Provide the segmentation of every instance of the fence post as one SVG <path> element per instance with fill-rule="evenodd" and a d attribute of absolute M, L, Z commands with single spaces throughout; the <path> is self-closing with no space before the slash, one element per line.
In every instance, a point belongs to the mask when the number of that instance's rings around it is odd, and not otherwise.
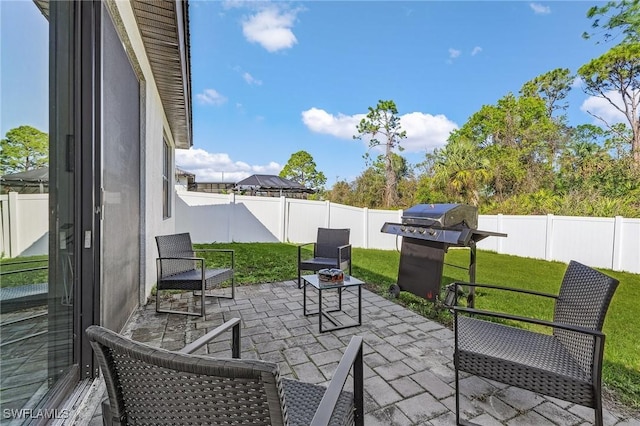
<path fill-rule="evenodd" d="M 554 214 L 547 214 L 546 221 L 545 249 L 545 260 L 549 261 L 552 260 L 553 253 L 552 252 L 553 231 L 554 219 Z"/>
<path fill-rule="evenodd" d="M 496 221 L 496 232 L 498 232 L 502 233 L 503 231 L 503 214 L 497 214 Z M 503 240 L 506 238 L 499 238 L 501 237 L 497 238 L 497 253 L 501 254 L 502 252 L 503 254 Z"/>
<path fill-rule="evenodd" d="M 20 238 L 19 231 L 20 208 L 18 200 L 18 192 L 9 192 L 8 196 L 9 224 L 8 222 L 9 232 L 9 257 L 17 256 L 20 251 Z"/>
<path fill-rule="evenodd" d="M 285 242 L 286 240 L 286 196 L 280 196 L 280 205 L 279 214 L 280 218 L 279 223 L 279 233 L 278 237 L 280 242 Z"/>
<path fill-rule="evenodd" d="M 234 233 L 235 219 L 234 221 L 235 213 L 235 193 L 231 192 L 229 195 L 229 205 L 227 221 L 228 222 L 227 233 L 227 242 L 233 242 Z"/>
<path fill-rule="evenodd" d="M 331 222 L 330 218 L 331 210 L 330 206 L 331 202 L 328 200 L 326 200 L 325 203 L 326 208 L 325 215 L 325 226 L 326 228 L 330 228 Z"/>
<path fill-rule="evenodd" d="M 621 270 L 623 242 L 623 216 L 615 216 L 614 221 L 614 234 L 613 241 L 611 265 L 611 269 L 617 271 Z"/>
<path fill-rule="evenodd" d="M 366 207 L 364 207 L 362 213 L 363 211 L 363 248 L 369 248 L 369 237 L 368 232 L 369 226 L 369 209 Z"/>

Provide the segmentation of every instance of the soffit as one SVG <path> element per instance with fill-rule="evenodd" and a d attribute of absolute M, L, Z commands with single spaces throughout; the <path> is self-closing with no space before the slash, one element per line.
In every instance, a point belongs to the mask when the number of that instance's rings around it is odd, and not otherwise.
<path fill-rule="evenodd" d="M 192 146 L 190 50 L 189 37 L 188 4 L 186 0 L 132 0 L 132 5 L 157 88 L 168 120 L 176 147 L 185 149 Z"/>

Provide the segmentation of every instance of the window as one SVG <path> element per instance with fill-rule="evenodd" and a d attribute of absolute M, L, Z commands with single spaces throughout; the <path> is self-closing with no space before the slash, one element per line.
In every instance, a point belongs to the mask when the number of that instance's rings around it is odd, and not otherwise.
<path fill-rule="evenodd" d="M 171 150 L 168 142 L 166 138 L 164 138 L 163 151 L 163 218 L 171 218 L 171 192 L 171 169 L 172 171 L 171 162 Z"/>

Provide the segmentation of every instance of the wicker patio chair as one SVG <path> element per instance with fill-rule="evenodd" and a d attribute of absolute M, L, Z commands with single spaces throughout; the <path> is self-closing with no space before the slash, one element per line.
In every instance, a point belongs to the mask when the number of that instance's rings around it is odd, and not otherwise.
<path fill-rule="evenodd" d="M 233 328 L 232 353 L 234 358 L 240 358 L 240 319 L 234 318 L 178 352 L 155 348 L 131 340 L 98 326 L 88 327 L 87 334 L 100 364 L 108 393 L 108 401 L 103 402 L 103 420 L 106 425 L 157 425 L 161 424 L 182 425 L 204 424 L 211 425 L 294 425 L 298 426 L 343 425 L 363 425 L 363 368 L 362 337 L 352 337 L 327 388 L 322 386 L 279 377 L 278 364 L 257 360 L 225 359 L 191 354 L 228 328 Z M 353 368 L 353 393 L 342 390 Z"/>
<path fill-rule="evenodd" d="M 298 288 L 301 288 L 301 270 L 316 271 L 326 268 L 337 268 L 347 272 L 351 276 L 351 244 L 349 243 L 350 233 L 350 229 L 342 229 L 318 228 L 317 237 L 316 242 L 310 243 L 306 243 L 298 245 Z M 313 244 L 313 257 L 308 259 L 302 259 L 302 248 Z"/>
<path fill-rule="evenodd" d="M 227 249 L 193 249 L 189 232 L 169 235 L 157 236 L 156 240 L 159 256 L 156 261 L 157 275 L 156 312 L 173 313 L 190 315 L 205 316 L 205 296 L 213 296 L 233 299 L 235 295 L 234 278 L 234 251 Z M 201 300 L 200 313 L 186 311 L 160 310 L 161 290 L 190 290 L 202 296 Z M 205 259 L 201 257 L 195 257 L 195 252 L 212 252 L 223 253 L 229 256 L 229 263 L 221 268 L 209 269 L 205 267 Z M 206 295 L 206 291 L 220 287 L 226 280 L 231 282 L 231 296 L 226 296 L 219 293 Z"/>
<path fill-rule="evenodd" d="M 454 312 L 455 341 L 456 419 L 458 424 L 466 425 L 473 424 L 460 419 L 459 382 L 459 372 L 461 371 L 585 406 L 595 409 L 595 425 L 602 425 L 601 375 L 605 336 L 601 331 L 608 307 L 618 284 L 617 280 L 572 260 L 565 273 L 558 295 L 481 284 L 455 283 L 449 286 L 450 294 L 458 295 L 460 286 L 471 286 L 503 290 L 555 299 L 553 322 L 456 306 L 451 306 Z M 552 334 L 543 334 L 477 318 L 476 315 L 540 325 L 552 330 Z"/>

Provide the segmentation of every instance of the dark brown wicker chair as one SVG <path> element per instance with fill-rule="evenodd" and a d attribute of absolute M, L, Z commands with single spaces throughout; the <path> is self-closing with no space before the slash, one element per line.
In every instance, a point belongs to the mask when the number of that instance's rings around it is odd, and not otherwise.
<path fill-rule="evenodd" d="M 108 401 L 103 402 L 103 422 L 108 425 L 157 425 L 161 424 L 182 425 L 204 424 L 221 425 L 238 425 L 242 424 L 307 426 L 334 425 L 363 425 L 363 337 L 353 336 L 328 387 L 280 378 L 277 364 L 258 360 L 223 359 L 190 354 L 229 328 L 233 328 L 232 353 L 234 358 L 240 357 L 240 319 L 234 318 L 178 352 L 173 352 L 132 341 L 102 327 L 92 325 L 86 331 L 99 362 L 108 393 Z M 353 369 L 354 393 L 342 390 L 352 369 Z"/>
<path fill-rule="evenodd" d="M 505 314 L 454 306 L 455 348 L 454 358 L 456 385 L 456 419 L 458 424 L 473 424 L 460 419 L 459 390 L 459 370 L 517 387 L 589 407 L 595 409 L 595 425 L 602 425 L 601 374 L 605 335 L 601 332 L 607 309 L 618 284 L 617 280 L 572 260 L 565 273 L 558 295 L 480 284 L 454 283 L 449 286 L 450 294 L 459 295 L 459 286 L 472 286 L 509 291 L 555 299 L 553 322 Z M 551 329 L 553 334 L 543 334 L 476 318 L 482 316 L 541 325 Z"/>
<path fill-rule="evenodd" d="M 234 251 L 226 249 L 194 249 L 191 240 L 189 233 L 156 236 L 156 240 L 159 256 L 157 260 L 157 281 L 156 308 L 157 312 L 205 316 L 205 296 L 211 296 L 229 298 L 235 298 L 234 275 Z M 185 290 L 199 292 L 201 299 L 200 313 L 186 311 L 160 310 L 161 290 Z M 228 264 L 221 268 L 209 269 L 205 267 L 205 258 L 195 256 L 195 252 L 222 253 L 228 257 Z M 231 284 L 231 297 L 219 293 L 213 294 L 206 292 L 219 287 L 229 280 Z"/>
<path fill-rule="evenodd" d="M 301 288 L 301 270 L 316 271 L 326 268 L 337 268 L 347 272 L 351 276 L 351 246 L 349 242 L 350 234 L 350 229 L 342 229 L 318 228 L 317 239 L 315 243 L 306 243 L 298 245 L 298 288 Z M 303 247 L 313 244 L 313 257 L 309 259 L 302 259 L 302 251 Z"/>

